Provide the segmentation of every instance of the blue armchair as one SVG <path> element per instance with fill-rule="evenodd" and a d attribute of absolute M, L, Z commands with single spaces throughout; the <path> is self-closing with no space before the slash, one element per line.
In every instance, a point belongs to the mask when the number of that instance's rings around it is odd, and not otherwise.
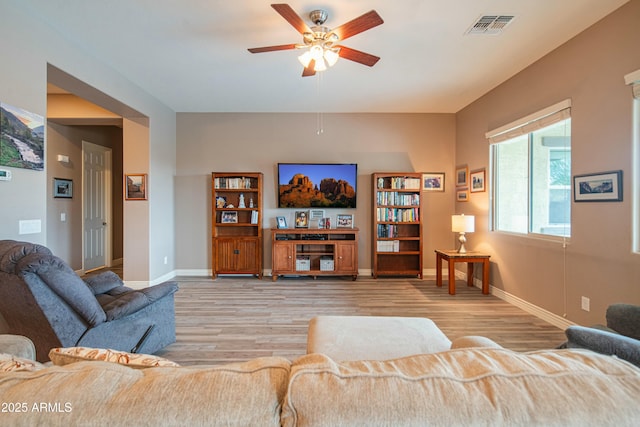
<path fill-rule="evenodd" d="M 9 329 L 7 333 L 27 336 L 35 343 L 37 361 L 49 361 L 48 353 L 51 348 L 76 346 L 99 347 L 131 352 L 154 353 L 175 341 L 174 293 L 179 289 L 176 282 L 168 282 L 140 290 L 134 290 L 125 286 L 121 279 L 113 272 L 105 272 L 83 280 L 73 271 L 67 263 L 52 254 L 48 248 L 35 244 L 4 239 L 0 244 L 0 310 Z"/>

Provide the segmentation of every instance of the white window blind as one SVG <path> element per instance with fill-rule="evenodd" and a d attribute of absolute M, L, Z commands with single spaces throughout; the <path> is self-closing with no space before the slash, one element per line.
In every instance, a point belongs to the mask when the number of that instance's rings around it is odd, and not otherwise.
<path fill-rule="evenodd" d="M 633 96 L 636 99 L 640 99 L 640 70 L 638 70 L 625 76 L 625 83 L 632 86 L 632 90 Z"/>
<path fill-rule="evenodd" d="M 510 123 L 488 132 L 485 135 L 491 144 L 502 142 L 519 136 L 524 135 L 567 119 L 571 117 L 570 113 L 571 99 L 563 101 Z"/>

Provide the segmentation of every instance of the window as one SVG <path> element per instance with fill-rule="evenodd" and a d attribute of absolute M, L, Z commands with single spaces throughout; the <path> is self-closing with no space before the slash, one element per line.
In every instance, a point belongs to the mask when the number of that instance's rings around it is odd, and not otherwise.
<path fill-rule="evenodd" d="M 625 76 L 625 83 L 631 87 L 631 91 L 633 98 L 633 121 L 632 170 L 632 248 L 633 252 L 640 253 L 640 70 L 637 70 Z"/>
<path fill-rule="evenodd" d="M 492 229 L 514 233 L 569 237 L 571 228 L 570 210 L 571 206 L 571 121 L 568 101 L 557 105 L 487 134 L 491 143 L 492 199 Z"/>

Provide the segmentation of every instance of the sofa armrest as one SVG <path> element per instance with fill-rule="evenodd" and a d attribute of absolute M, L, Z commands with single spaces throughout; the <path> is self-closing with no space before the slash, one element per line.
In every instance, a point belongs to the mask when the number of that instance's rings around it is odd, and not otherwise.
<path fill-rule="evenodd" d="M 502 346 L 489 338 L 481 336 L 465 336 L 454 339 L 451 344 L 451 349 L 470 348 L 502 348 Z"/>
<path fill-rule="evenodd" d="M 628 304 L 620 304 L 613 304 L 608 307 L 606 314 L 607 326 L 620 334 L 639 340 L 640 340 L 640 306 Z"/>
<path fill-rule="evenodd" d="M 581 348 L 591 350 L 603 354 L 616 356 L 640 367 L 640 340 L 602 330 L 580 326 L 570 326 L 564 331 L 568 339 L 567 348 Z"/>
<path fill-rule="evenodd" d="M 136 290 L 122 294 L 102 307 L 106 314 L 107 321 L 117 320 L 136 312 L 142 309 L 160 299 L 168 295 L 172 295 L 178 290 L 178 286 L 176 282 L 166 282 L 161 284 L 140 290 Z"/>
<path fill-rule="evenodd" d="M 2 334 L 0 337 L 0 353 L 10 354 L 17 357 L 31 360 L 35 360 L 36 354 L 34 343 L 28 338 L 22 335 Z"/>
<path fill-rule="evenodd" d="M 101 273 L 90 276 L 84 279 L 85 283 L 89 286 L 92 291 L 94 295 L 98 295 L 106 293 L 116 288 L 125 285 L 121 279 L 117 274 L 112 271 L 106 271 Z"/>

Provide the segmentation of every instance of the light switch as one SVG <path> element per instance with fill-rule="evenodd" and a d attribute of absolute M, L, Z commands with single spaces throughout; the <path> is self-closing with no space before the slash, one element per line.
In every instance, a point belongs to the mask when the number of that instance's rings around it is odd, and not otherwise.
<path fill-rule="evenodd" d="M 65 214 L 64 212 L 60 214 L 60 221 L 62 222 L 66 222 L 66 212 Z"/>

